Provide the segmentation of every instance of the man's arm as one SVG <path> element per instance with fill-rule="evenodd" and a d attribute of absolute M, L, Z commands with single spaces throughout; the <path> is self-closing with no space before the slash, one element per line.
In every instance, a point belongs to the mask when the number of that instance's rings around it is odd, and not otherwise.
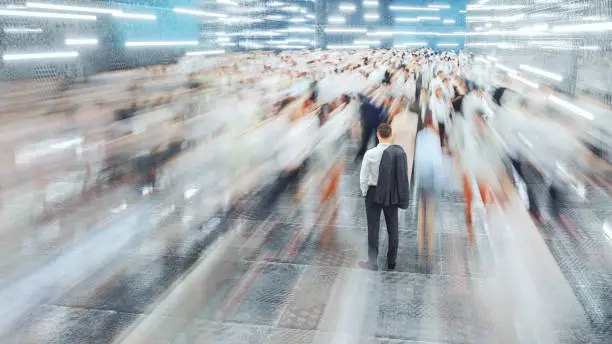
<path fill-rule="evenodd" d="M 369 151 L 367 151 L 364 155 L 360 172 L 360 188 L 363 196 L 365 197 L 367 193 L 368 187 L 368 175 L 369 171 L 368 167 L 369 161 Z"/>

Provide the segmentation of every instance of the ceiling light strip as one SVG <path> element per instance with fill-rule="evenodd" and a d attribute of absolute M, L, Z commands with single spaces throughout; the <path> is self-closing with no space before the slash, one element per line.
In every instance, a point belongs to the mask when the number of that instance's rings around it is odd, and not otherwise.
<path fill-rule="evenodd" d="M 98 43 L 98 39 L 92 38 L 85 38 L 81 39 L 77 38 L 68 38 L 66 39 L 65 40 L 65 44 L 68 45 L 97 45 Z"/>
<path fill-rule="evenodd" d="M 522 64 L 518 67 L 522 70 L 523 70 L 554 80 L 560 82 L 563 80 L 563 76 L 559 75 L 560 74 L 553 73 L 546 71 L 530 66 Z"/>
<path fill-rule="evenodd" d="M 553 103 L 558 105 L 572 112 L 589 120 L 594 120 L 595 116 L 591 113 L 573 104 L 553 95 L 549 95 L 548 99 Z"/>
<path fill-rule="evenodd" d="M 206 17 L 209 17 L 224 18 L 228 16 L 225 14 L 216 13 L 212 12 L 207 12 L 198 10 L 182 8 L 175 8 L 172 10 L 176 13 L 187 14 Z"/>
<path fill-rule="evenodd" d="M 155 47 L 176 46 L 195 46 L 200 43 L 197 41 L 125 41 L 125 47 Z"/>
<path fill-rule="evenodd" d="M 389 6 L 390 11 L 391 10 L 398 11 L 431 11 L 435 12 L 440 11 L 440 8 L 422 7 L 406 6 L 402 6 L 393 5 Z"/>
<path fill-rule="evenodd" d="M 524 84 L 535 89 L 538 89 L 539 87 L 540 86 L 536 83 L 521 77 L 516 74 L 517 73 L 508 72 L 508 76 L 523 83 Z"/>
<path fill-rule="evenodd" d="M 0 16 L 23 17 L 41 18 L 52 19 L 64 19 L 85 20 L 94 21 L 98 18 L 94 15 L 71 14 L 65 13 L 43 12 L 26 11 L 10 10 L 0 10 Z"/>
<path fill-rule="evenodd" d="M 119 13 L 122 11 L 112 9 L 102 8 L 88 7 L 74 6 L 60 5 L 43 3 L 35 2 L 26 2 L 26 7 L 33 8 L 42 9 L 61 10 L 59 11 L 78 12 L 95 13 L 104 14 L 110 14 Z"/>
<path fill-rule="evenodd" d="M 16 54 L 4 54 L 1 58 L 5 61 L 19 61 L 25 60 L 48 59 L 54 59 L 71 58 L 75 58 L 79 56 L 79 52 L 53 52 L 49 53 L 38 53 Z"/>

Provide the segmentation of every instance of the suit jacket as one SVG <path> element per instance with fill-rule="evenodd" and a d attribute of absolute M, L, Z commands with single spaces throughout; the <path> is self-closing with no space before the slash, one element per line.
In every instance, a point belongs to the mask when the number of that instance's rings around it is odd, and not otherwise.
<path fill-rule="evenodd" d="M 408 208 L 409 189 L 407 159 L 406 153 L 403 148 L 397 145 L 390 145 L 383 153 L 379 167 L 379 172 L 374 202 L 384 207 L 395 206 L 404 209 Z"/>

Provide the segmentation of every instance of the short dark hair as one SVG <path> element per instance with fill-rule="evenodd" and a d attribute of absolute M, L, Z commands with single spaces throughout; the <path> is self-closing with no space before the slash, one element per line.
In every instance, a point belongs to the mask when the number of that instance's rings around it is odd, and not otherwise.
<path fill-rule="evenodd" d="M 392 133 L 392 130 L 390 125 L 386 123 L 383 123 L 378 127 L 377 132 L 380 137 L 381 138 L 385 139 L 391 137 Z"/>

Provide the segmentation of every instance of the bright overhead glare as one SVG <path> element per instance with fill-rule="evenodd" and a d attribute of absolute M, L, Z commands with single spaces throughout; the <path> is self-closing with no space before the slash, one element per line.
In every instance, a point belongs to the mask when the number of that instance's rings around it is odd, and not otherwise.
<path fill-rule="evenodd" d="M 43 3 L 33 2 L 26 2 L 26 7 L 32 8 L 57 10 L 73 12 L 85 12 L 92 13 L 109 14 L 120 13 L 120 10 L 107 9 L 103 8 L 87 7 L 75 6 L 59 5 Z"/>
<path fill-rule="evenodd" d="M 388 37 L 393 35 L 393 32 L 389 31 L 379 31 L 377 32 L 367 32 L 366 35 L 369 36 L 384 36 Z"/>
<path fill-rule="evenodd" d="M 220 46 L 229 47 L 231 47 L 236 46 L 236 43 L 226 42 L 221 42 L 217 44 Z"/>
<path fill-rule="evenodd" d="M 367 29 L 352 28 L 325 28 L 325 32 L 328 33 L 366 33 L 367 31 Z"/>
<path fill-rule="evenodd" d="M 401 47 L 416 46 L 427 46 L 427 43 L 425 42 L 403 42 L 405 43 L 400 43 L 396 44 L 397 47 Z"/>
<path fill-rule="evenodd" d="M 366 49 L 370 47 L 367 45 L 328 45 L 328 49 Z"/>
<path fill-rule="evenodd" d="M 564 100 L 553 95 L 549 95 L 548 99 L 552 102 L 573 112 L 589 120 L 594 120 L 595 116 L 591 113 L 575 105 Z"/>
<path fill-rule="evenodd" d="M 564 79 L 561 75 L 542 70 L 541 70 L 537 68 L 522 64 L 518 67 L 521 69 L 532 73 L 535 74 L 546 77 L 553 80 L 560 82 Z"/>
<path fill-rule="evenodd" d="M 398 17 L 394 19 L 396 20 L 394 21 L 399 22 L 418 22 L 419 20 L 419 18 L 400 17 Z"/>
<path fill-rule="evenodd" d="M 343 3 L 339 5 L 339 9 L 340 11 L 352 13 L 353 12 L 356 10 L 356 6 L 353 4 Z"/>
<path fill-rule="evenodd" d="M 522 9 L 526 7 L 525 5 L 504 5 L 494 6 L 474 5 L 467 5 L 467 10 L 470 11 L 488 11 L 503 10 Z"/>
<path fill-rule="evenodd" d="M 363 2 L 363 6 L 366 7 L 372 8 L 373 7 L 378 7 L 378 1 L 368 0 L 364 0 Z"/>
<path fill-rule="evenodd" d="M 225 14 L 216 13 L 212 12 L 208 12 L 197 10 L 181 8 L 175 8 L 172 10 L 176 13 L 189 14 L 198 16 L 222 18 L 227 17 L 227 15 Z"/>
<path fill-rule="evenodd" d="M 517 71 L 502 64 L 498 63 L 496 63 L 495 66 L 500 69 L 504 71 L 512 74 L 516 74 L 518 73 Z"/>
<path fill-rule="evenodd" d="M 604 23 L 581 24 L 572 25 L 556 26 L 551 29 L 555 32 L 601 32 L 606 31 L 612 29 L 612 22 L 602 22 Z"/>
<path fill-rule="evenodd" d="M 153 20 L 157 19 L 155 15 L 149 14 L 129 13 L 121 12 L 117 12 L 119 13 L 112 13 L 113 17 L 123 18 L 134 19 Z"/>
<path fill-rule="evenodd" d="M 526 85 L 535 89 L 538 89 L 539 87 L 540 86 L 536 83 L 521 77 L 514 73 L 510 73 L 509 71 L 508 76 L 510 77 L 521 82 Z"/>
<path fill-rule="evenodd" d="M 63 19 L 86 20 L 94 21 L 98 18 L 94 15 L 69 14 L 65 13 L 43 12 L 24 11 L 10 10 L 0 10 L 0 16 L 24 17 L 43 18 Z"/>
<path fill-rule="evenodd" d="M 40 33 L 44 31 L 40 28 L 5 28 L 2 30 L 6 33 L 11 33 L 11 34 L 15 33 Z"/>
<path fill-rule="evenodd" d="M 50 53 L 38 53 L 16 54 L 4 54 L 2 58 L 5 61 L 20 61 L 24 60 L 45 59 L 52 59 L 71 58 L 75 58 L 79 56 L 79 52 L 54 52 Z"/>
<path fill-rule="evenodd" d="M 364 18 L 366 21 L 379 20 L 379 15 L 374 13 L 366 13 L 365 15 L 364 13 Z"/>
<path fill-rule="evenodd" d="M 265 17 L 264 18 L 264 19 L 269 20 L 273 20 L 278 21 L 285 20 L 286 18 L 286 16 L 280 15 L 269 15 Z"/>
<path fill-rule="evenodd" d="M 443 24 L 454 24 L 457 22 L 453 19 L 444 19 L 443 22 Z"/>
<path fill-rule="evenodd" d="M 280 7 L 285 5 L 285 3 L 277 1 L 271 1 L 273 2 L 268 2 L 266 5 L 270 7 Z"/>
<path fill-rule="evenodd" d="M 328 22 L 331 23 L 339 24 L 341 23 L 345 23 L 345 18 L 343 17 L 335 16 L 331 16 L 328 18 Z"/>
<path fill-rule="evenodd" d="M 416 18 L 419 20 L 440 20 L 440 17 L 430 16 L 420 16 Z"/>
<path fill-rule="evenodd" d="M 188 52 L 184 55 L 188 56 L 192 56 L 211 55 L 223 54 L 226 52 L 223 50 L 208 50 L 204 51 L 196 51 Z"/>
<path fill-rule="evenodd" d="M 314 28 L 302 27 L 289 27 L 289 28 L 281 30 L 278 31 L 282 31 L 292 33 L 311 33 L 315 32 Z"/>
<path fill-rule="evenodd" d="M 432 5 L 428 5 L 428 7 L 433 8 L 446 9 L 450 9 L 451 7 L 450 5 L 438 4 L 430 4 Z"/>
<path fill-rule="evenodd" d="M 237 5 L 239 4 L 231 0 L 216 0 L 217 4 L 223 4 L 235 6 L 239 6 Z"/>
<path fill-rule="evenodd" d="M 294 23 L 302 23 L 308 21 L 304 18 L 292 18 L 288 20 L 291 22 Z"/>
<path fill-rule="evenodd" d="M 358 45 L 379 45 L 380 43 L 380 41 L 368 40 L 356 40 L 352 43 Z"/>
<path fill-rule="evenodd" d="M 197 41 L 125 41 L 125 47 L 150 47 L 171 46 L 195 46 L 200 43 Z"/>
<path fill-rule="evenodd" d="M 66 39 L 65 42 L 66 45 L 96 45 L 98 44 L 98 40 L 96 39 Z"/>
<path fill-rule="evenodd" d="M 439 11 L 440 9 L 441 8 L 422 7 L 406 6 L 402 6 L 393 5 L 389 6 L 389 9 L 397 11 Z"/>

